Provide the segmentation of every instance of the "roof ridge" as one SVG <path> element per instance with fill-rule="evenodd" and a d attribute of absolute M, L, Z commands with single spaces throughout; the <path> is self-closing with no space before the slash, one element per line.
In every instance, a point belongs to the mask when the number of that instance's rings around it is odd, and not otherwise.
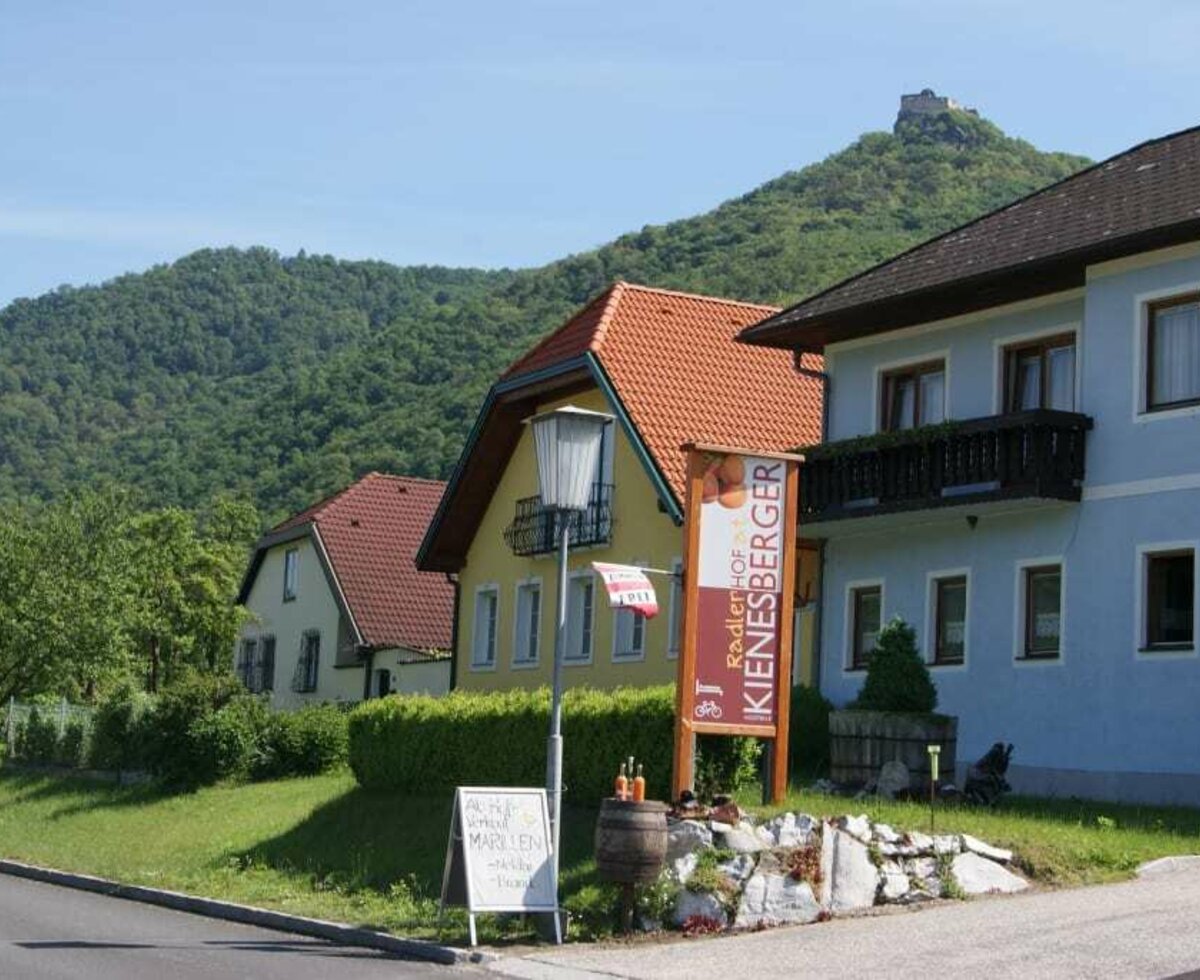
<path fill-rule="evenodd" d="M 622 280 L 616 280 L 600 295 L 608 297 L 588 346 L 588 350 L 599 354 L 606 338 L 609 326 L 619 306 L 624 292 L 629 288 L 629 284 Z"/>
<path fill-rule="evenodd" d="M 786 316 L 790 311 L 798 309 L 896 263 L 908 256 L 929 246 L 970 229 L 988 219 L 1050 192 L 1061 186 L 1107 166 L 1120 159 L 1153 145 L 1171 140 L 1200 130 L 1200 123 L 1166 135 L 1145 140 L 1086 167 L 984 213 L 975 218 L 915 244 L 883 261 L 836 282 L 779 311 L 780 324 L 792 321 Z M 773 316 L 758 324 L 753 324 L 744 329 L 748 339 L 752 339 L 752 333 L 777 317 Z"/>
<path fill-rule="evenodd" d="M 629 289 L 645 292 L 727 305 L 745 307 L 760 310 L 764 309 L 780 311 L 782 308 L 774 305 L 727 298 L 706 294 L 629 282 L 625 280 L 617 280 L 617 283 Z"/>
<path fill-rule="evenodd" d="M 607 287 L 542 338 L 534 345 L 521 353 L 499 374 L 502 379 L 519 375 L 514 373 L 514 369 L 532 358 L 534 354 L 543 349 L 562 333 L 588 313 L 595 305 L 608 297 L 615 289 L 618 283 L 614 282 Z"/>

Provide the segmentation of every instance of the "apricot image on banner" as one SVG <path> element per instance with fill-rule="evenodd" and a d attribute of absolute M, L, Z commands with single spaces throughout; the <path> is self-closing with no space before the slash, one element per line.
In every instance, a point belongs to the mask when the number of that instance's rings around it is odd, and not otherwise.
<path fill-rule="evenodd" d="M 781 459 L 715 453 L 706 465 L 703 478 L 696 571 L 698 591 L 692 721 L 700 723 L 773 728 L 778 720 L 777 696 L 783 605 L 787 463 Z"/>

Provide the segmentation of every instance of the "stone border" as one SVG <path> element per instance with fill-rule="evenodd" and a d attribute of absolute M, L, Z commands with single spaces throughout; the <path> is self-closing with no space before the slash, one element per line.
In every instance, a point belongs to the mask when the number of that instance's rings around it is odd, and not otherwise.
<path fill-rule="evenodd" d="M 1193 871 L 1200 870 L 1200 855 L 1175 855 L 1157 859 L 1144 863 L 1137 868 L 1135 873 L 1138 878 L 1149 877 L 1180 871 Z"/>
<path fill-rule="evenodd" d="M 445 964 L 486 963 L 500 959 L 499 955 L 491 952 L 453 947 L 427 941 L 401 937 L 368 929 L 166 890 L 121 883 L 98 877 L 44 868 L 16 861 L 0 859 L 0 873 L 181 911 L 243 924 L 319 938 L 342 945 L 373 948 L 410 958 Z"/>

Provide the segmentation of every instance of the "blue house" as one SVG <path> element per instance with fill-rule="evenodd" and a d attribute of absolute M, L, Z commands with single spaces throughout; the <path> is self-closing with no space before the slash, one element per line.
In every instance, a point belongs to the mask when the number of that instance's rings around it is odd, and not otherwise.
<path fill-rule="evenodd" d="M 960 716 L 959 759 L 971 761 L 1000 739 L 1017 745 L 1009 779 L 1020 792 L 1200 804 L 1200 658 L 1197 643 L 1197 553 L 1200 548 L 1200 134 L 1200 127 L 1142 144 L 832 287 L 744 331 L 748 342 L 825 354 L 825 440 L 802 470 L 801 536 L 820 541 L 823 553 L 819 632 L 819 687 L 838 705 L 855 697 L 879 626 L 898 614 L 914 626 L 940 693 L 940 710 Z"/>

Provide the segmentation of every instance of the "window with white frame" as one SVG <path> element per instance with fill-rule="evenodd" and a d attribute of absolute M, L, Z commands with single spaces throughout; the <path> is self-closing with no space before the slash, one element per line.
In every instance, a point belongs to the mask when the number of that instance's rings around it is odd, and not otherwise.
<path fill-rule="evenodd" d="M 286 551 L 284 556 L 283 601 L 288 602 L 295 600 L 297 596 L 298 586 L 298 570 L 299 548 L 291 548 Z"/>
<path fill-rule="evenodd" d="M 880 428 L 884 431 L 898 431 L 942 422 L 945 418 L 945 360 L 939 359 L 923 363 L 885 371 L 881 378 Z"/>
<path fill-rule="evenodd" d="M 614 613 L 614 627 L 613 660 L 642 660 L 645 654 L 646 622 L 645 616 L 630 609 L 616 609 Z"/>
<path fill-rule="evenodd" d="M 566 649 L 564 653 L 564 661 L 590 663 L 593 654 L 595 589 L 593 576 L 591 571 L 572 575 L 569 580 L 568 591 L 568 605 L 569 611 Z"/>
<path fill-rule="evenodd" d="M 1146 308 L 1144 403 L 1147 412 L 1153 412 L 1200 404 L 1200 292 L 1150 302 Z"/>
<path fill-rule="evenodd" d="M 964 664 L 965 658 L 967 631 L 968 591 L 968 576 L 964 571 L 931 575 L 929 587 L 930 597 L 929 637 L 930 659 L 932 664 L 942 666 Z"/>
<path fill-rule="evenodd" d="M 1063 572 L 1061 563 L 1054 561 L 1036 561 L 1021 566 L 1018 587 L 1019 614 L 1017 623 L 1019 634 L 1018 659 L 1049 661 L 1060 659 L 1062 655 L 1063 629 Z"/>
<path fill-rule="evenodd" d="M 682 647 L 682 632 L 684 608 L 684 598 L 682 574 L 683 567 L 681 559 L 675 559 L 672 564 L 672 576 L 670 580 L 668 618 L 668 630 L 667 653 L 669 658 L 677 657 Z"/>
<path fill-rule="evenodd" d="M 538 663 L 542 609 L 542 595 L 540 579 L 519 583 L 516 589 L 516 616 L 513 657 L 513 665 L 530 666 Z"/>
<path fill-rule="evenodd" d="M 293 677 L 292 690 L 299 693 L 311 693 L 317 691 L 319 672 L 320 642 L 320 632 L 316 630 L 307 630 L 302 634 L 300 652 Z"/>
<path fill-rule="evenodd" d="M 485 668 L 494 667 L 496 659 L 497 636 L 499 605 L 499 588 L 494 586 L 480 588 L 476 591 L 472 643 L 472 668 Z"/>
<path fill-rule="evenodd" d="M 1195 636 L 1195 549 L 1189 546 L 1141 549 L 1141 648 L 1143 652 L 1193 651 Z"/>
<path fill-rule="evenodd" d="M 883 595 L 882 583 L 872 582 L 851 585 L 848 589 L 847 600 L 847 624 L 849 631 L 849 666 L 853 671 L 866 669 L 870 655 L 874 650 L 882 623 Z"/>
<path fill-rule="evenodd" d="M 1046 338 L 1026 341 L 1007 347 L 1004 353 L 1004 411 L 1017 412 L 1039 409 L 1075 411 L 1075 333 L 1065 333 Z"/>

